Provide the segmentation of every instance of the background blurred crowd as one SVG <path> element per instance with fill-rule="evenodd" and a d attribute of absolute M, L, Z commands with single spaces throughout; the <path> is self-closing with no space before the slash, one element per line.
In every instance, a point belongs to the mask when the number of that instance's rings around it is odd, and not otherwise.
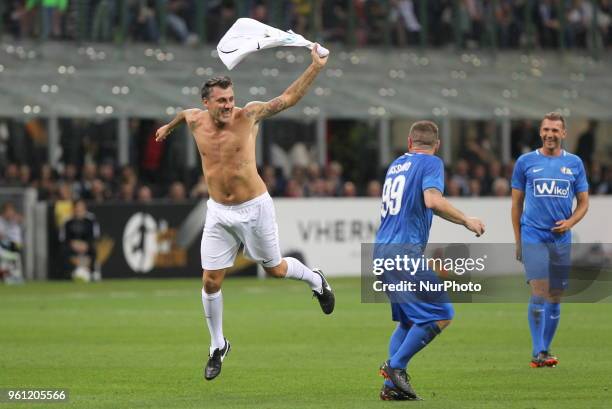
<path fill-rule="evenodd" d="M 362 46 L 389 44 L 400 46 L 421 44 L 432 47 L 454 44 L 467 48 L 484 47 L 516 48 L 531 45 L 543 48 L 611 46 L 612 0 L 266 0 L 207 0 L 12 0 L 0 2 L 2 32 L 17 38 L 47 38 L 61 40 L 160 42 L 166 39 L 186 44 L 215 43 L 238 17 L 248 16 L 266 23 L 308 34 L 322 41 Z M 81 120 L 60 119 L 62 146 L 60 165 L 54 168 L 49 165 L 44 123 L 35 120 L 14 127 L 16 121 L 0 122 L 0 183 L 4 186 L 32 186 L 37 188 L 41 200 L 65 200 L 81 198 L 98 202 L 113 200 L 144 202 L 161 198 L 176 201 L 206 197 L 208 192 L 198 166 L 185 167 L 184 145 L 167 143 L 162 146 L 153 142 L 154 129 L 161 124 L 151 120 L 130 120 L 130 166 L 117 166 L 116 124 L 109 121 L 90 122 Z M 283 134 L 267 143 L 260 171 L 272 195 L 290 197 L 379 196 L 386 165 L 370 159 L 378 156 L 370 128 L 340 121 L 328 124 L 328 150 L 325 166 L 320 166 L 312 153 L 312 145 L 290 142 L 290 146 L 282 146 L 288 134 L 306 133 L 305 138 L 312 138 L 312 129 L 296 124 L 270 125 L 264 134 Z M 497 130 L 483 127 L 475 138 L 460 138 L 447 170 L 447 194 L 451 196 L 508 196 L 513 160 L 502 164 Z M 612 193 L 610 167 L 592 159 L 595 146 L 594 130 L 587 130 L 572 148 L 586 161 L 593 194 Z M 512 129 L 512 159 L 540 145 L 537 128 L 526 121 Z M 297 146 L 303 149 L 302 159 L 288 158 Z"/>
<path fill-rule="evenodd" d="M 202 41 L 215 43 L 238 17 L 249 17 L 286 29 L 290 28 L 320 41 L 346 43 L 358 46 L 389 44 L 400 46 L 419 44 L 430 46 L 441 46 L 456 44 L 462 47 L 496 46 L 502 48 L 515 48 L 527 45 L 545 48 L 581 48 L 595 46 L 612 47 L 612 1 L 608 0 L 298 0 L 211 0 L 207 1 L 185 0 L 4 0 L 2 19 L 4 30 L 17 38 L 38 37 L 60 39 L 78 39 L 96 41 L 136 41 L 157 43 L 164 39 L 186 44 L 195 44 Z"/>
<path fill-rule="evenodd" d="M 24 163 L 7 162 L 2 169 L 0 184 L 4 187 L 33 187 L 37 189 L 39 200 L 67 200 L 84 199 L 92 202 L 101 203 L 110 201 L 137 202 L 146 203 L 157 198 L 178 203 L 185 200 L 208 198 L 208 189 L 199 167 L 181 177 L 176 176 L 164 177 L 164 170 L 150 171 L 141 165 L 117 167 L 110 158 L 98 163 L 89 160 L 81 165 L 67 163 L 54 170 L 45 162 L 36 168 Z M 288 167 L 267 165 L 258 169 L 272 196 L 280 197 L 350 197 L 359 196 L 380 197 L 386 167 L 382 166 L 375 175 L 357 180 L 350 177 L 339 161 L 332 160 L 322 167 L 315 162 L 292 164 Z M 502 163 L 491 149 L 486 138 L 479 141 L 468 142 L 459 153 L 458 159 L 448 164 L 446 171 L 446 195 L 451 196 L 473 197 L 478 196 L 509 196 L 510 184 L 514 162 Z M 592 194 L 612 194 L 612 168 L 593 159 L 593 153 L 587 130 L 587 138 L 580 138 L 575 150 L 584 160 Z M 517 130 L 514 135 L 514 157 L 542 145 L 537 135 L 525 138 L 522 130 Z"/>

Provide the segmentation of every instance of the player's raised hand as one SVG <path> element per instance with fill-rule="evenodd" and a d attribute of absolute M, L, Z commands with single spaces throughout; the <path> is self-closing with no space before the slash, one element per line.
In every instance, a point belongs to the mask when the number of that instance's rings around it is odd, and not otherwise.
<path fill-rule="evenodd" d="M 572 226 L 571 222 L 567 220 L 560 220 L 555 223 L 557 227 L 554 227 L 550 230 L 554 233 L 560 234 L 570 230 Z"/>
<path fill-rule="evenodd" d="M 156 131 L 156 135 L 155 140 L 156 142 L 160 142 L 164 141 L 169 134 L 170 133 L 168 124 L 161 127 Z"/>
<path fill-rule="evenodd" d="M 322 67 L 327 63 L 328 59 L 328 55 L 324 56 L 326 57 L 321 57 L 319 54 L 320 50 L 319 49 L 320 45 L 317 43 L 315 43 L 314 46 L 311 51 L 311 55 L 312 57 L 313 63 L 319 67 Z"/>
<path fill-rule="evenodd" d="M 485 231 L 485 226 L 483 222 L 479 219 L 474 217 L 468 217 L 465 224 L 465 227 L 469 230 L 475 233 L 477 237 L 480 237 Z"/>

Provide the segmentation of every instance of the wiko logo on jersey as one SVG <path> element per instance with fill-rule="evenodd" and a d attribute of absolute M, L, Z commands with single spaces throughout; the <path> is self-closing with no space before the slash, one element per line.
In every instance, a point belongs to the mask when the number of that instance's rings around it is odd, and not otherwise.
<path fill-rule="evenodd" d="M 543 178 L 541 179 L 534 179 L 534 197 L 551 197 L 568 198 L 570 191 L 570 183 L 568 180 Z"/>

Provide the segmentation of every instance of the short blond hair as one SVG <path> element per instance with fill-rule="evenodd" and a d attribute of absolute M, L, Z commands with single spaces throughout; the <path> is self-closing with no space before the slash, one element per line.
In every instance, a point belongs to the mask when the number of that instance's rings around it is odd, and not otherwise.
<path fill-rule="evenodd" d="M 561 113 L 554 111 L 556 112 L 550 112 L 545 115 L 542 121 L 542 123 L 544 119 L 546 119 L 550 121 L 558 121 L 562 123 L 563 127 L 563 129 L 566 129 L 566 123 L 564 118 Z"/>
<path fill-rule="evenodd" d="M 428 148 L 430 149 L 435 147 L 439 139 L 438 134 L 438 126 L 434 122 L 425 120 L 416 122 L 411 126 L 409 133 L 409 137 L 415 147 Z"/>

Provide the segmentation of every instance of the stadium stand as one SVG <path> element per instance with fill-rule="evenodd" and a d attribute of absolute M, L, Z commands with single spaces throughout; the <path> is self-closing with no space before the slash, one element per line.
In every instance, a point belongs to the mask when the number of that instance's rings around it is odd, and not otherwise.
<path fill-rule="evenodd" d="M 514 158 L 539 144 L 536 119 L 544 113 L 558 108 L 569 118 L 571 126 L 567 148 L 580 154 L 589 164 L 592 193 L 610 193 L 609 134 L 612 128 L 606 103 L 610 90 L 610 6 L 608 1 L 405 1 L 255 1 L 251 2 L 170 0 L 161 2 L 133 2 L 72 0 L 55 2 L 15 1 L 2 4 L 1 92 L 12 97 L 0 100 L 0 180 L 4 186 L 37 187 L 40 200 L 60 198 L 59 185 L 70 184 L 73 197 L 96 201 L 165 198 L 173 185 L 179 196 L 206 197 L 208 191 L 199 177 L 199 159 L 189 138 L 175 138 L 164 146 L 152 142 L 155 129 L 168 117 L 187 107 L 199 105 L 199 85 L 208 77 L 226 72 L 217 59 L 214 44 L 237 17 L 248 16 L 281 27 L 291 27 L 331 45 L 334 57 L 303 103 L 262 126 L 257 164 L 274 196 L 305 197 L 367 195 L 371 184 L 380 179 L 382 169 L 397 154 L 403 152 L 407 127 L 413 119 L 432 118 L 441 124 L 449 195 L 470 196 L 504 195 Z M 282 48 L 251 56 L 232 72 L 239 103 L 276 96 L 298 75 L 306 61 L 305 52 Z"/>

